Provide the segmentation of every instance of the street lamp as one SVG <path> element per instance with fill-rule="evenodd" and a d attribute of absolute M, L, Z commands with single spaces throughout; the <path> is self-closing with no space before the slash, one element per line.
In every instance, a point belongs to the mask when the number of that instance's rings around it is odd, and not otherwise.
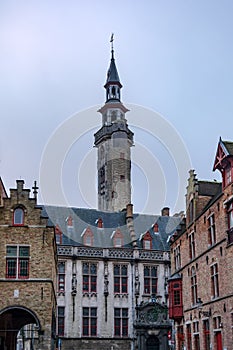
<path fill-rule="evenodd" d="M 203 302 L 200 297 L 199 299 L 198 297 L 197 305 L 198 305 L 197 307 L 199 311 L 199 318 L 200 318 L 202 314 L 205 317 L 211 317 L 211 309 L 210 307 L 208 311 L 202 311 L 203 307 Z"/>

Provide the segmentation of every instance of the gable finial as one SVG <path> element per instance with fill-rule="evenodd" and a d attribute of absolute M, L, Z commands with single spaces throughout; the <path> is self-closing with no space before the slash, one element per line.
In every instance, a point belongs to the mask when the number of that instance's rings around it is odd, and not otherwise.
<path fill-rule="evenodd" d="M 35 200 L 36 198 L 37 200 L 37 196 L 39 187 L 38 188 L 37 183 L 38 182 L 34 181 L 34 186 L 32 187 Z"/>

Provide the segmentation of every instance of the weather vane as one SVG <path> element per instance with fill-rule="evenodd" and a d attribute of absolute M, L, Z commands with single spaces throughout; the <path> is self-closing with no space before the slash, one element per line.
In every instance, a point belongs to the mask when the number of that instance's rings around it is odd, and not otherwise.
<path fill-rule="evenodd" d="M 112 32 L 110 41 L 111 45 L 111 49 L 113 52 L 113 46 L 114 36 L 114 32 L 113 34 Z"/>

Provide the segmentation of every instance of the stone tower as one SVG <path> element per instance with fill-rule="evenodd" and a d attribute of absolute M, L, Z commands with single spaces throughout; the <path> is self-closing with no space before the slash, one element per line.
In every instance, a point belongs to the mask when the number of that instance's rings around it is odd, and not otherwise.
<path fill-rule="evenodd" d="M 119 211 L 125 208 L 127 204 L 131 203 L 131 151 L 130 149 L 133 144 L 133 133 L 128 127 L 125 115 L 128 110 L 122 103 L 120 98 L 122 85 L 120 81 L 115 62 L 113 44 L 113 38 L 111 39 L 112 45 L 110 66 L 107 73 L 107 78 L 104 87 L 106 91 L 106 102 L 99 110 L 102 116 L 102 126 L 95 134 L 95 145 L 98 149 L 98 158 L 97 162 L 98 174 L 98 209 L 104 211 Z"/>

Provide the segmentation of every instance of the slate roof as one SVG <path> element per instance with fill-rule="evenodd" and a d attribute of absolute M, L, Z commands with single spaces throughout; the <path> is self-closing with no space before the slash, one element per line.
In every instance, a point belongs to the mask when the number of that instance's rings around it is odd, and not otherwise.
<path fill-rule="evenodd" d="M 228 153 L 228 155 L 233 155 L 233 142 L 227 141 L 222 141 L 222 142 L 224 145 Z"/>
<path fill-rule="evenodd" d="M 89 227 L 93 233 L 94 241 L 93 245 L 97 247 L 113 247 L 113 232 L 119 229 L 122 234 L 124 243 L 124 247 L 131 247 L 131 240 L 129 231 L 126 225 L 126 211 L 118 212 L 104 212 L 93 209 L 52 206 L 51 206 L 43 206 L 42 215 L 49 217 L 48 225 L 58 225 L 63 234 L 63 240 L 61 244 L 78 246 L 83 245 L 83 233 Z M 142 249 L 142 240 L 139 238 L 148 231 L 152 238 L 152 248 L 156 250 L 169 251 L 169 246 L 168 242 L 169 236 L 173 234 L 177 229 L 181 221 L 181 217 L 164 216 L 140 214 L 133 214 L 134 223 L 134 227 L 138 243 L 138 247 Z M 100 217 L 103 222 L 103 228 L 97 228 L 97 221 Z M 72 216 L 72 226 L 67 226 L 67 218 Z M 153 232 L 153 226 L 156 222 L 158 225 L 158 232 Z"/>
<path fill-rule="evenodd" d="M 105 88 L 108 83 L 118 83 L 118 85 L 122 86 L 120 82 L 120 80 L 116 66 L 113 52 L 112 50 L 112 55 L 111 59 L 110 66 L 107 73 L 107 79 L 105 84 Z"/>
<path fill-rule="evenodd" d="M 222 186 L 221 182 L 206 181 L 202 181 L 198 180 L 198 191 L 199 195 L 207 196 L 211 196 L 212 197 L 217 195 L 221 192 Z"/>

